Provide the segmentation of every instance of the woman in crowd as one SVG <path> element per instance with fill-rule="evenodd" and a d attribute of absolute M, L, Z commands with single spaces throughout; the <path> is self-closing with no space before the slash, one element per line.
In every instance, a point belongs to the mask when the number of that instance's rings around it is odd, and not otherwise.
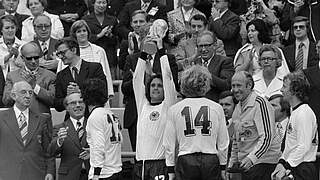
<path fill-rule="evenodd" d="M 266 25 L 263 20 L 259 19 L 255 19 L 251 21 L 246 25 L 247 32 L 249 42 L 242 47 L 243 48 L 240 48 L 236 54 L 234 61 L 234 66 L 236 71 L 246 71 L 254 75 L 258 73 L 261 69 L 261 67 L 258 62 L 258 53 L 263 44 L 270 43 L 270 38 L 269 38 L 267 29 Z M 281 52 L 282 59 L 282 63 L 281 67 L 279 67 L 280 74 L 285 75 L 290 72 L 289 71 L 285 59 L 281 50 L 279 49 Z"/>
<path fill-rule="evenodd" d="M 118 62 L 116 48 L 117 50 L 117 36 L 115 35 L 116 29 L 118 22 L 116 18 L 116 17 L 108 15 L 106 12 L 107 6 L 107 0 L 93 0 L 94 10 L 91 14 L 83 17 L 83 18 L 87 23 L 92 33 L 90 38 L 90 42 L 94 43 L 99 46 L 103 48 L 106 52 L 113 79 L 115 78 L 115 72 L 117 65 Z"/>
<path fill-rule="evenodd" d="M 23 63 L 21 59 L 17 56 L 19 56 L 19 47 L 24 43 L 21 41 L 15 36 L 18 24 L 14 16 L 10 15 L 5 15 L 0 18 L 0 28 L 2 37 L 0 39 L 0 63 L 1 69 L 3 72 L 4 79 L 8 73 L 8 72 L 13 71 L 19 68 L 19 67 L 23 67 Z"/>
<path fill-rule="evenodd" d="M 45 9 L 47 6 L 47 0 L 27 0 L 27 6 L 30 10 L 32 15 L 24 21 L 22 23 L 22 34 L 21 39 L 24 41 L 28 42 L 34 40 L 35 33 L 33 23 L 34 16 L 35 17 L 41 14 L 45 14 L 47 16 L 51 19 L 52 28 L 51 33 L 51 37 L 56 39 L 60 39 L 64 37 L 64 31 L 63 26 L 59 18 L 59 16 L 51 14 L 45 11 Z"/>
<path fill-rule="evenodd" d="M 88 25 L 87 24 L 84 20 L 79 20 L 75 22 L 74 22 L 70 29 L 70 36 L 74 38 L 78 42 L 80 49 L 80 57 L 86 61 L 91 62 L 97 62 L 101 64 L 103 68 L 104 73 L 107 79 L 107 83 L 108 95 L 109 98 L 114 96 L 114 94 L 112 80 L 109 66 L 108 59 L 105 52 L 103 48 L 94 44 L 90 43 L 88 39 L 91 35 L 91 32 Z M 64 66 L 61 60 L 58 65 L 58 72 L 66 67 L 65 64 Z"/>

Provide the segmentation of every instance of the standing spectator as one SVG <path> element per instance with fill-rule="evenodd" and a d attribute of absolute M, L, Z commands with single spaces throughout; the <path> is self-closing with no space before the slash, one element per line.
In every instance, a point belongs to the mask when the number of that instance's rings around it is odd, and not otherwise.
<path fill-rule="evenodd" d="M 102 66 L 100 63 L 88 62 L 80 58 L 80 49 L 78 43 L 74 40 L 70 38 L 63 38 L 58 41 L 55 46 L 57 52 L 56 54 L 67 67 L 65 68 L 57 74 L 56 84 L 56 88 L 54 104 L 55 109 L 59 112 L 65 110 L 63 103 L 64 98 L 69 94 L 73 92 L 80 92 L 80 88 L 83 85 L 84 81 L 90 78 L 96 78 L 100 79 L 104 82 L 107 80 L 104 74 Z"/>
<path fill-rule="evenodd" d="M 88 108 L 90 115 L 88 119 L 86 128 L 87 134 L 87 141 L 89 145 L 90 149 L 90 164 L 89 179 L 96 180 L 108 180 L 106 179 L 115 180 L 121 180 L 120 173 L 122 169 L 121 154 L 121 145 L 122 139 L 120 123 L 119 118 L 108 109 L 103 106 L 108 100 L 105 90 L 107 85 L 102 80 L 98 79 L 88 79 L 85 83 L 84 89 L 82 89 L 83 93 L 83 98 Z"/>
<path fill-rule="evenodd" d="M 317 66 L 318 64 L 319 58 L 317 57 L 316 50 L 316 44 L 309 39 L 307 33 L 310 27 L 309 24 L 308 18 L 302 16 L 298 16 L 294 18 L 293 23 L 293 28 L 295 39 L 295 43 L 284 48 L 283 52 L 287 61 L 290 72 L 305 69 L 308 67 Z"/>
<path fill-rule="evenodd" d="M 303 179 L 314 180 L 318 179 L 317 174 L 317 170 L 315 165 L 318 142 L 317 129 L 317 122 L 316 117 L 309 105 L 305 104 L 309 87 L 309 84 L 301 72 L 297 73 L 291 73 L 284 77 L 284 83 L 282 89 L 284 99 L 288 101 L 292 110 L 286 129 L 284 141 L 284 150 L 276 168 L 272 174 L 272 179 L 279 180 L 288 174 L 288 170 L 292 174 L 294 179 Z"/>
<path fill-rule="evenodd" d="M 233 66 L 232 59 L 228 57 L 219 55 L 216 54 L 217 38 L 212 32 L 208 31 L 204 31 L 198 36 L 197 43 L 197 48 L 198 52 L 197 57 L 194 61 L 194 63 L 202 65 L 207 67 L 212 76 L 211 84 L 211 89 L 207 92 L 206 97 L 213 101 L 218 102 L 219 94 L 223 91 L 231 89 L 230 84 L 232 75 L 234 74 L 234 70 Z"/>
<path fill-rule="evenodd" d="M 87 11 L 87 7 L 84 1 L 85 0 L 49 0 L 48 2 L 48 6 L 47 8 L 50 13 L 58 15 L 63 25 L 63 27 L 65 34 L 63 35 L 67 36 L 69 35 L 71 24 L 85 15 L 83 14 Z"/>
<path fill-rule="evenodd" d="M 0 12 L 1 15 L 8 15 L 8 14 L 12 15 L 16 18 L 17 22 L 17 26 L 16 35 L 17 38 L 21 39 L 22 23 L 22 22 L 30 16 L 23 14 L 19 14 L 17 11 L 17 9 L 19 2 L 22 3 L 18 0 L 2 0 L 2 5 L 4 8 L 4 12 Z"/>
<path fill-rule="evenodd" d="M 184 71 L 181 78 L 181 93 L 187 98 L 170 107 L 167 117 L 167 124 L 164 136 L 164 143 L 166 155 L 166 164 L 168 168 L 170 180 L 175 176 L 177 180 L 190 180 L 194 179 L 201 180 L 219 180 L 222 174 L 225 180 L 225 169 L 227 162 L 227 153 L 229 142 L 229 138 L 225 118 L 222 107 L 217 103 L 206 98 L 205 96 L 210 88 L 211 80 L 211 75 L 207 68 L 197 65 Z M 176 158 L 176 154 L 178 154 L 178 158 Z"/>
<path fill-rule="evenodd" d="M 232 148 L 231 157 L 229 163 L 229 167 L 232 167 L 236 163 L 236 159 L 240 161 L 240 167 L 244 170 L 242 173 L 242 179 L 249 180 L 270 180 L 271 173 L 272 173 L 280 156 L 280 144 L 274 140 L 275 132 L 275 120 L 274 111 L 270 103 L 264 98 L 259 96 L 253 91 L 254 83 L 251 75 L 245 71 L 239 71 L 241 72 L 236 72 L 232 78 L 232 90 L 235 97 L 239 102 L 236 107 L 232 116 L 235 130 L 235 143 L 233 143 Z"/>
<path fill-rule="evenodd" d="M 118 22 L 116 18 L 116 17 L 108 15 L 106 12 L 107 4 L 107 0 L 95 0 L 93 1 L 94 5 L 94 12 L 89 15 L 83 17 L 84 21 L 85 20 L 89 27 L 92 33 L 89 40 L 93 43 L 101 47 L 105 50 L 110 68 L 111 69 L 112 79 L 116 79 L 116 69 L 118 64 L 117 53 L 117 45 L 118 41 L 116 36 L 118 32 L 117 28 Z"/>
<path fill-rule="evenodd" d="M 118 17 L 119 14 L 125 5 L 128 1 L 132 1 L 130 0 L 108 0 L 107 4 L 107 8 L 106 13 L 109 15 L 113 16 Z M 95 3 L 89 0 L 85 0 L 89 10 L 89 14 L 90 13 L 94 12 L 94 8 L 93 5 Z"/>
<path fill-rule="evenodd" d="M 87 149 L 88 145 L 86 138 L 87 137 L 85 129 L 86 129 L 87 120 L 84 116 L 85 109 L 85 105 L 80 93 L 72 93 L 67 95 L 64 101 L 64 103 L 66 110 L 71 117 L 62 123 L 55 126 L 53 130 L 53 138 L 49 146 L 48 150 L 51 156 L 57 157 L 61 157 L 61 162 L 58 171 L 58 180 L 69 180 L 73 179 L 80 180 L 88 180 L 88 174 L 90 166 L 89 161 L 89 150 Z"/>
<path fill-rule="evenodd" d="M 4 107 L 4 105 L 2 101 L 4 90 L 5 82 L 5 78 L 4 78 L 2 70 L 0 72 L 0 108 Z"/>
<path fill-rule="evenodd" d="M 109 66 L 108 59 L 104 50 L 104 49 L 99 46 L 96 45 L 89 42 L 88 39 L 91 35 L 91 31 L 89 27 L 85 21 L 83 20 L 79 20 L 75 22 L 74 22 L 70 29 L 70 36 L 75 39 L 78 43 L 80 48 L 80 58 L 88 62 L 96 62 L 101 64 L 105 75 L 107 79 L 106 78 L 107 83 L 108 95 L 111 99 L 114 96 L 113 85 Z M 59 64 L 58 72 L 65 68 L 66 66 L 65 64 L 64 66 L 62 61 L 60 61 Z"/>
<path fill-rule="evenodd" d="M 239 32 L 240 32 L 240 21 L 239 16 L 234 13 L 228 9 L 229 3 L 230 0 L 213 0 L 212 2 L 212 6 L 211 17 L 209 25 L 209 30 L 213 31 L 216 35 L 217 37 L 223 41 L 225 50 L 228 57 L 234 58 L 235 55 L 237 51 L 241 46 L 241 40 Z"/>
<path fill-rule="evenodd" d="M 34 27 L 33 25 L 33 21 L 35 17 L 41 14 L 43 14 L 47 16 L 51 19 L 52 30 L 51 31 L 51 37 L 58 39 L 63 38 L 64 34 L 64 29 L 60 20 L 58 16 L 53 14 L 50 14 L 47 12 L 45 10 L 47 6 L 47 1 L 45 0 L 27 0 L 27 6 L 30 10 L 32 14 L 32 16 L 31 16 L 22 22 L 22 33 L 21 38 L 22 40 L 27 42 L 32 41 L 35 35 Z"/>
<path fill-rule="evenodd" d="M 233 133 L 229 133 L 234 130 L 232 130 L 229 128 L 232 123 L 232 115 L 236 105 L 237 105 L 238 102 L 231 91 L 223 91 L 219 96 L 219 103 L 222 107 L 224 112 L 227 128 L 228 126 L 228 128 L 229 135 L 230 139 Z"/>
<path fill-rule="evenodd" d="M 130 25 L 132 14 L 135 10 L 139 10 L 140 9 L 146 12 L 147 14 L 147 21 L 153 22 L 154 20 L 158 19 L 162 19 L 166 20 L 167 19 L 166 14 L 166 7 L 163 5 L 157 2 L 157 0 L 134 0 L 127 3 L 126 4 L 120 13 L 118 18 L 119 20 L 119 36 L 123 39 L 127 39 L 128 37 L 129 32 L 133 30 L 130 26 Z"/>
<path fill-rule="evenodd" d="M 47 150 L 49 144 L 51 140 L 50 132 L 47 128 L 47 121 L 40 115 L 30 109 L 32 96 L 33 96 L 33 89 L 30 84 L 24 81 L 19 81 L 14 84 L 11 91 L 11 96 L 15 103 L 13 107 L 4 111 L 0 111 L 0 179 L 21 180 L 53 180 L 55 173 L 55 159 L 48 155 Z"/>
<path fill-rule="evenodd" d="M 141 52 L 134 72 L 132 81 L 138 117 L 137 127 L 136 158 L 137 162 L 135 163 L 134 174 L 134 179 L 140 180 L 167 179 L 168 175 L 166 170 L 165 157 L 165 153 L 163 143 L 163 138 L 165 129 L 167 122 L 167 112 L 170 106 L 172 106 L 177 100 L 177 96 L 168 58 L 163 47 L 162 39 L 159 37 L 150 37 L 145 41 L 156 41 L 158 50 L 158 54 L 160 58 L 161 74 L 157 74 L 153 75 L 151 63 L 146 52 Z"/>
<path fill-rule="evenodd" d="M 49 17 L 43 14 L 41 14 L 34 18 L 33 23 L 34 28 L 35 32 L 35 36 L 33 40 L 35 42 L 36 42 L 41 49 L 41 52 L 42 56 L 39 63 L 40 67 L 47 69 L 55 73 L 57 72 L 57 66 L 59 61 L 55 55 L 55 44 L 56 44 L 58 40 L 51 37 L 50 38 L 52 26 L 51 21 Z"/>
<path fill-rule="evenodd" d="M 19 53 L 19 47 L 24 43 L 21 41 L 15 36 L 17 27 L 18 25 L 16 20 L 14 16 L 10 15 L 5 15 L 1 17 L 0 18 L 0 28 L 2 36 L 0 39 L 0 63 L 1 69 L 3 72 L 5 79 L 8 73 L 8 72 L 16 70 L 21 67 L 23 67 L 23 64 L 18 57 Z"/>

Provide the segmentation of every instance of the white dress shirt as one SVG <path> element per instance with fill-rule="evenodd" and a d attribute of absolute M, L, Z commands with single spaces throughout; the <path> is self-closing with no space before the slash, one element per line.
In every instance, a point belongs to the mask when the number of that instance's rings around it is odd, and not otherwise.
<path fill-rule="evenodd" d="M 19 121 L 19 117 L 22 112 L 25 117 L 25 119 L 28 126 L 29 124 L 29 108 L 25 109 L 27 110 L 21 111 L 20 108 L 19 110 L 15 104 L 13 107 L 13 109 L 15 113 L 15 114 L 18 124 L 20 123 Z"/>

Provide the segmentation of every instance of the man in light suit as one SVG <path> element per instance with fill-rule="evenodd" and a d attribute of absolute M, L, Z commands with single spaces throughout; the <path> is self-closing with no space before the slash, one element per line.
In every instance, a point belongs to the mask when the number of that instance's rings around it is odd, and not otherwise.
<path fill-rule="evenodd" d="M 61 162 L 60 166 L 58 170 L 58 180 L 69 180 L 73 179 L 80 180 L 88 180 L 88 172 L 90 167 L 89 160 L 89 153 L 87 149 L 88 145 L 86 139 L 86 133 L 85 131 L 86 127 L 87 119 L 84 118 L 85 105 L 82 98 L 80 93 L 72 93 L 65 98 L 64 103 L 66 110 L 70 115 L 70 118 L 62 123 L 54 127 L 53 138 L 49 146 L 49 154 L 55 157 L 60 154 Z"/>
<path fill-rule="evenodd" d="M 216 36 L 210 31 L 203 31 L 199 36 L 197 40 L 198 53 L 196 58 L 194 61 L 195 64 L 201 64 L 206 67 L 207 67 L 209 71 L 212 75 L 211 89 L 206 95 L 206 97 L 218 103 L 219 98 L 219 94 L 224 91 L 231 89 L 231 79 L 234 73 L 233 61 L 230 57 L 223 56 L 216 54 L 216 50 L 217 40 Z"/>
<path fill-rule="evenodd" d="M 31 110 L 30 108 L 34 91 L 30 84 L 25 81 L 19 81 L 14 84 L 10 94 L 15 103 L 13 108 L 0 112 L 0 179 L 7 180 L 53 180 L 55 172 L 55 159 L 50 157 L 46 151 L 51 140 L 47 127 L 47 121 L 40 115 Z"/>
<path fill-rule="evenodd" d="M 33 23 L 34 28 L 36 35 L 34 38 L 34 42 L 38 44 L 41 49 L 42 57 L 40 60 L 40 66 L 53 72 L 56 73 L 59 60 L 56 57 L 54 53 L 55 51 L 55 44 L 56 44 L 58 40 L 51 37 L 51 32 L 52 26 L 51 21 L 49 17 L 43 14 L 40 15 L 34 18 Z"/>
<path fill-rule="evenodd" d="M 7 75 L 5 88 L 4 89 L 3 103 L 7 106 L 11 107 L 14 103 L 14 99 L 11 96 L 11 92 L 14 82 L 24 81 L 28 82 L 31 86 L 33 88 L 34 96 L 32 96 L 32 102 L 30 108 L 32 110 L 47 116 L 50 133 L 52 129 L 52 124 L 50 116 L 51 113 L 49 108 L 53 106 L 53 104 L 55 93 L 55 85 L 56 75 L 52 72 L 43 68 L 39 67 L 39 60 L 41 56 L 41 52 L 39 46 L 34 42 L 30 42 L 22 46 L 21 51 L 21 56 L 24 62 L 25 67 L 11 72 Z"/>

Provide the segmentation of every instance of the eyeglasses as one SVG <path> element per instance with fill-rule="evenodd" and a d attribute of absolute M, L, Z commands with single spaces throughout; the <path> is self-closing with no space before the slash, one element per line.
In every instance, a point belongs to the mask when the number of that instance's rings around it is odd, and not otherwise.
<path fill-rule="evenodd" d="M 270 62 L 277 60 L 278 58 L 267 57 L 263 57 L 259 59 L 261 60 L 259 61 L 262 61 L 267 62 L 265 61 Z"/>
<path fill-rule="evenodd" d="M 51 25 L 34 25 L 35 28 L 40 29 L 47 29 L 51 27 Z"/>
<path fill-rule="evenodd" d="M 198 46 L 196 47 L 201 49 L 204 48 L 206 49 L 212 46 L 213 45 L 215 45 L 215 43 L 211 43 L 209 44 L 196 45 Z"/>
<path fill-rule="evenodd" d="M 293 26 L 294 30 L 301 29 L 302 29 L 302 30 L 306 28 L 306 26 L 304 25 L 295 25 L 297 26 Z"/>
<path fill-rule="evenodd" d="M 82 100 L 78 100 L 80 101 L 72 101 L 68 103 L 67 104 L 67 105 L 76 106 L 78 104 L 83 105 L 84 103 L 84 101 Z"/>
<path fill-rule="evenodd" d="M 33 60 L 37 60 L 41 57 L 39 56 L 35 56 L 27 57 L 23 56 L 25 59 L 29 61 Z"/>
<path fill-rule="evenodd" d="M 56 55 L 60 58 L 64 56 L 65 56 L 66 52 L 70 49 L 64 49 L 66 50 L 58 51 L 57 50 Z"/>

